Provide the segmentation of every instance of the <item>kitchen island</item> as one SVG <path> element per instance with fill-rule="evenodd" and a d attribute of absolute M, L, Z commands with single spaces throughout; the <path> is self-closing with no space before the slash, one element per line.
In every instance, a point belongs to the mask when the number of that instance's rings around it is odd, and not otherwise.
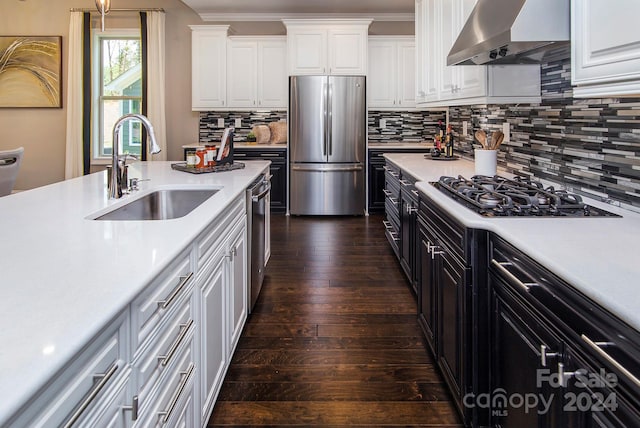
<path fill-rule="evenodd" d="M 131 370 L 130 361 L 144 358 L 144 352 L 135 348 L 153 345 L 151 321 L 156 319 L 160 327 L 170 322 L 177 309 L 165 307 L 158 311 L 142 306 L 137 320 L 134 306 L 129 320 L 129 305 L 166 274 L 190 272 L 194 279 L 203 270 L 206 251 L 212 253 L 224 242 L 217 223 L 223 219 L 234 224 L 241 243 L 246 235 L 245 188 L 269 167 L 269 161 L 249 161 L 244 169 L 212 174 L 193 174 L 172 170 L 169 162 L 140 162 L 129 165 L 129 177 L 142 178 L 138 191 L 119 199 L 108 200 L 106 188 L 106 172 L 97 173 L 0 198 L 0 222 L 4 225 L 0 248 L 0 264 L 2 295 L 0 302 L 1 340 L 4 345 L 0 353 L 0 426 L 10 421 L 19 425 L 13 416 L 33 412 L 33 400 L 65 396 L 69 391 L 52 391 L 64 371 L 75 370 L 73 360 L 92 348 L 91 343 L 112 323 L 117 322 L 117 376 L 129 382 L 117 392 L 130 401 L 136 372 L 130 383 L 126 372 Z M 157 221 L 97 221 L 93 219 L 151 191 L 169 189 L 218 189 L 217 193 L 184 217 Z M 198 288 L 188 277 L 179 283 L 187 289 Z M 138 320 L 143 334 L 129 333 L 129 326 L 135 326 Z M 183 331 L 206 333 L 207 326 L 197 326 Z M 175 298 L 196 306 L 198 301 L 186 296 Z M 162 284 L 158 287 L 171 291 L 176 284 Z M 244 271 L 244 283 L 246 287 L 246 263 L 236 266 Z M 78 403 L 85 403 L 85 392 L 79 392 Z M 202 307 L 190 310 L 198 317 Z M 161 396 L 160 392 L 151 389 L 150 394 Z M 70 412 L 77 404 L 73 402 L 68 404 Z M 141 410 L 152 405 L 140 403 Z M 133 406 L 138 413 L 137 397 Z M 232 260 L 237 254 L 224 256 Z M 89 410 L 98 406 L 89 403 Z"/>

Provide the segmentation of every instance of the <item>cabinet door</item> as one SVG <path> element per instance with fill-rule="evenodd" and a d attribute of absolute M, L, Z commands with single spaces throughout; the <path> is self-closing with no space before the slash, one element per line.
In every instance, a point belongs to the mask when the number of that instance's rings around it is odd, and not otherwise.
<path fill-rule="evenodd" d="M 247 277 L 246 223 L 244 218 L 239 225 L 231 232 L 231 242 L 229 248 L 229 252 L 227 257 L 229 261 L 227 271 L 229 276 L 227 280 L 229 301 L 228 306 L 229 310 L 228 319 L 228 355 L 230 360 L 236 345 L 240 337 L 247 315 L 248 302 Z"/>
<path fill-rule="evenodd" d="M 407 42 L 399 42 L 397 45 L 397 64 L 398 68 L 397 75 L 397 95 L 398 105 L 403 108 L 410 108 L 415 107 L 415 83 L 416 61 L 415 43 Z"/>
<path fill-rule="evenodd" d="M 440 64 L 439 57 L 441 49 L 439 38 L 443 23 L 441 21 L 441 9 L 438 0 L 423 0 L 424 4 L 425 25 L 426 29 L 423 37 L 426 38 L 424 61 L 424 71 L 426 79 L 424 98 L 426 102 L 437 101 L 439 96 Z"/>
<path fill-rule="evenodd" d="M 437 18 L 441 24 L 439 50 L 435 61 L 439 72 L 439 81 L 438 85 L 439 99 L 448 99 L 452 98 L 458 89 L 459 73 L 459 67 L 447 66 L 446 62 L 446 58 L 458 35 L 459 31 L 459 3 L 456 1 L 440 1 L 436 7 L 437 14 Z"/>
<path fill-rule="evenodd" d="M 493 426 L 513 427 L 561 426 L 563 425 L 550 423 L 558 419 L 558 406 L 562 400 L 562 390 L 553 387 L 549 382 L 538 382 L 542 375 L 549 376 L 556 372 L 557 360 L 552 354 L 560 350 L 560 341 L 554 338 L 531 313 L 508 293 L 504 292 L 501 284 L 492 277 L 490 283 L 492 311 L 491 340 L 491 391 L 494 391 L 493 406 L 491 410 Z M 546 400 L 552 399 L 550 406 L 546 408 L 541 402 L 537 408 L 528 409 L 524 406 L 511 406 L 507 400 L 515 395 L 542 397 Z M 548 351 L 543 368 L 542 345 Z M 500 390 L 504 391 L 505 397 L 498 397 Z"/>
<path fill-rule="evenodd" d="M 571 5 L 572 21 L 572 84 L 577 85 L 595 85 L 610 84 L 611 87 L 594 88 L 591 92 L 588 87 L 584 88 L 584 95 L 581 87 L 574 91 L 575 95 L 580 96 L 617 94 L 624 95 L 640 93 L 640 32 L 638 28 L 637 18 L 640 14 L 640 3 L 636 0 L 620 0 L 614 3 L 603 0 L 573 0 Z"/>
<path fill-rule="evenodd" d="M 445 249 L 440 246 L 434 246 L 431 251 L 440 263 L 436 274 L 438 301 L 438 363 L 451 390 L 456 401 L 460 404 L 462 399 L 463 389 L 463 381 L 462 362 L 465 339 L 465 326 L 468 321 L 465 312 L 465 289 L 468 270 L 461 266 L 447 254 Z"/>
<path fill-rule="evenodd" d="M 416 103 L 421 103 L 426 101 L 426 93 L 428 62 L 427 47 L 429 41 L 427 35 L 427 27 L 426 0 L 416 0 L 415 5 L 415 39 L 416 57 L 415 80 L 415 99 Z"/>
<path fill-rule="evenodd" d="M 226 103 L 226 35 L 227 31 L 226 27 L 222 29 L 192 29 L 192 110 L 204 110 L 211 108 L 224 107 Z"/>
<path fill-rule="evenodd" d="M 487 91 L 487 68 L 484 66 L 460 66 L 456 67 L 459 73 L 458 79 L 458 84 L 459 88 L 455 94 L 457 98 L 461 98 L 480 97 L 486 95 Z M 478 0 L 460 0 L 458 11 L 457 34 L 462 29 Z M 444 56 L 446 62 L 447 51 Z"/>
<path fill-rule="evenodd" d="M 431 254 L 431 247 L 435 241 L 429 232 L 425 224 L 419 220 L 418 225 L 419 230 L 418 255 L 419 282 L 418 287 L 418 306 L 419 320 L 428 343 L 437 361 L 438 357 L 437 350 L 436 330 L 437 326 L 437 293 L 434 276 L 436 271 L 435 259 Z"/>
<path fill-rule="evenodd" d="M 328 63 L 329 67 L 328 74 L 337 75 L 367 75 L 367 25 L 355 28 L 331 28 L 328 33 L 328 55 L 329 59 Z"/>
<path fill-rule="evenodd" d="M 396 44 L 394 41 L 382 40 L 369 40 L 369 69 L 367 86 L 368 92 L 368 104 L 370 108 L 380 108 L 395 107 L 397 100 L 396 93 L 396 89 L 398 77 L 396 74 L 397 67 L 396 60 Z"/>
<path fill-rule="evenodd" d="M 286 210 L 286 188 L 287 172 L 286 163 L 274 162 L 272 161 L 270 168 L 270 172 L 272 176 L 271 181 L 271 193 L 270 198 L 271 208 L 273 212 L 280 212 L 284 213 Z"/>
<path fill-rule="evenodd" d="M 328 35 L 326 30 L 321 28 L 303 29 L 288 27 L 287 46 L 290 75 L 310 75 L 325 74 L 328 72 L 327 63 L 327 41 Z"/>
<path fill-rule="evenodd" d="M 257 106 L 257 84 L 258 72 L 257 68 L 258 46 L 256 41 L 246 41 L 230 40 L 227 49 L 227 95 L 228 107 L 235 107 L 244 108 Z"/>
<path fill-rule="evenodd" d="M 258 73 L 257 77 L 258 81 L 258 107 L 281 108 L 286 109 L 288 102 L 288 92 L 286 62 L 286 39 L 280 40 L 259 41 L 258 48 Z"/>
<path fill-rule="evenodd" d="M 385 176 L 384 163 L 374 163 L 370 161 L 369 166 L 369 179 L 368 183 L 369 189 L 369 213 L 380 213 L 384 212 L 385 204 L 385 196 L 384 192 L 385 186 Z"/>
<path fill-rule="evenodd" d="M 200 357 L 200 393 L 201 401 L 200 410 L 201 426 L 205 425 L 213 408 L 217 394 L 222 383 L 227 359 L 226 339 L 227 319 L 225 288 L 225 260 L 223 251 L 218 251 L 204 268 L 205 273 L 199 281 L 200 301 L 200 311 L 201 317 L 199 338 L 201 338 Z"/>

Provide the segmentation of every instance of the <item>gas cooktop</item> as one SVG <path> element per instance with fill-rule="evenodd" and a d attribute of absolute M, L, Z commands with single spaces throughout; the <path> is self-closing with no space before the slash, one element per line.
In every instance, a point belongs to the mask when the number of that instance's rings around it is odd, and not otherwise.
<path fill-rule="evenodd" d="M 545 188 L 540 182 L 534 181 L 525 176 L 517 176 L 511 179 L 500 176 L 488 176 L 476 175 L 468 179 L 462 176 L 454 177 L 442 176 L 439 181 L 431 183 L 438 189 L 481 215 L 488 217 L 508 216 L 519 217 L 621 217 L 616 214 L 607 211 L 584 203 L 580 196 L 563 190 L 557 190 L 552 187 Z"/>

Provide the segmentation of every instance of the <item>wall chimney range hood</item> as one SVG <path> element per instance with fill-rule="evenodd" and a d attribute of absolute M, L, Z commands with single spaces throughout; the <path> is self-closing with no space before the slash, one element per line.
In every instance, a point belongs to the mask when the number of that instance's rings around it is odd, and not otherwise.
<path fill-rule="evenodd" d="M 568 43 L 570 39 L 570 0 L 478 0 L 447 57 L 447 65 L 517 64 L 531 64 L 540 63 L 545 53 L 549 50 Z"/>

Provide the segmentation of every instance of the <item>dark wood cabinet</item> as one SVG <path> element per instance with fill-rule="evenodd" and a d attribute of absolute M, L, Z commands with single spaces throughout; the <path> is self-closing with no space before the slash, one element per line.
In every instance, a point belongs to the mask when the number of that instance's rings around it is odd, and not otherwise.
<path fill-rule="evenodd" d="M 473 378 L 474 364 L 485 361 L 478 355 L 486 352 L 486 348 L 481 348 L 474 336 L 487 331 L 478 325 L 479 319 L 477 309 L 472 304 L 475 290 L 476 297 L 481 299 L 482 290 L 475 288 L 472 272 L 472 254 L 468 250 L 474 239 L 472 231 L 455 222 L 430 201 L 420 197 L 417 224 L 418 237 L 416 241 L 418 298 L 418 318 L 428 343 L 457 406 L 467 425 L 478 424 L 479 417 L 475 408 L 465 405 L 465 395 L 479 392 L 477 379 Z"/>
<path fill-rule="evenodd" d="M 400 263 L 409 281 L 414 292 L 417 296 L 417 268 L 416 270 L 417 256 L 416 244 L 417 238 L 417 222 L 418 200 L 418 194 L 415 188 L 415 179 L 409 176 L 405 173 L 401 171 L 401 177 L 399 181 L 401 189 L 400 194 Z"/>
<path fill-rule="evenodd" d="M 384 212 L 385 208 L 385 195 L 384 191 L 385 187 L 385 162 L 384 153 L 425 153 L 429 150 L 425 148 L 392 148 L 383 149 L 368 149 L 368 210 L 370 214 L 379 214 Z"/>
<path fill-rule="evenodd" d="M 489 283 L 492 316 L 491 329 L 490 363 L 491 425 L 498 427 L 524 426 L 533 427 L 591 428 L 600 427 L 634 427 L 640 424 L 640 334 L 508 243 L 497 236 L 490 238 Z M 528 409 L 516 400 L 500 401 L 499 395 L 505 393 L 507 400 L 512 397 L 537 398 L 538 405 Z M 543 400 L 551 404 L 545 407 Z"/>
<path fill-rule="evenodd" d="M 239 161 L 246 160 L 271 160 L 270 172 L 271 174 L 271 193 L 270 197 L 272 213 L 286 213 L 287 177 L 287 153 L 286 148 L 266 148 L 252 149 L 234 147 L 234 159 Z"/>

